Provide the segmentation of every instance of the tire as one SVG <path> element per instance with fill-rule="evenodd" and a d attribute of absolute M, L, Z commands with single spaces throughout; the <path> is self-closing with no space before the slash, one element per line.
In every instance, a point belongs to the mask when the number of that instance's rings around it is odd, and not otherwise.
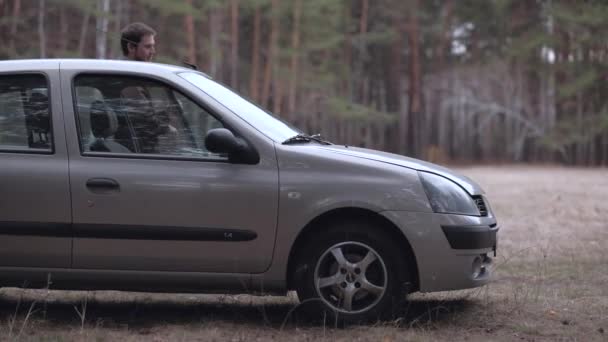
<path fill-rule="evenodd" d="M 299 274 L 296 278 L 296 290 L 305 314 L 313 320 L 331 316 L 341 323 L 363 323 L 394 318 L 404 302 L 410 277 L 405 259 L 407 254 L 401 250 L 406 246 L 397 246 L 381 228 L 365 221 L 344 221 L 331 224 L 323 232 L 304 243 L 295 268 Z"/>

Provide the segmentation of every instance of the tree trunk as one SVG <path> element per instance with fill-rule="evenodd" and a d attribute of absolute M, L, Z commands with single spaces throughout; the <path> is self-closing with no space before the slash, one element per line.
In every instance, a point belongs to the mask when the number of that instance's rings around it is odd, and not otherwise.
<path fill-rule="evenodd" d="M 362 0 L 361 9 L 361 15 L 359 25 L 359 35 L 357 71 L 357 75 L 359 79 L 359 84 L 358 93 L 359 101 L 365 105 L 369 104 L 367 103 L 367 98 L 365 68 L 365 64 L 367 57 L 366 38 L 368 23 L 368 16 L 369 0 Z"/>
<path fill-rule="evenodd" d="M 188 62 L 195 65 L 197 64 L 196 57 L 195 37 L 194 30 L 194 21 L 191 12 L 186 15 L 184 23 L 186 32 L 188 52 L 187 58 Z M 187 5 L 191 8 L 193 4 L 193 0 L 187 0 Z"/>
<path fill-rule="evenodd" d="M 58 44 L 59 56 L 66 57 L 68 47 L 69 27 L 69 23 L 68 19 L 67 10 L 65 7 L 60 7 L 59 12 L 60 10 L 60 39 L 58 39 Z"/>
<path fill-rule="evenodd" d="M 107 35 L 109 14 L 110 0 L 98 0 L 98 7 L 97 22 L 96 26 L 97 30 L 96 35 L 96 57 L 101 59 L 105 59 L 107 55 Z"/>
<path fill-rule="evenodd" d="M 602 155 L 601 164 L 600 165 L 604 166 L 608 166 L 608 134 L 604 134 L 604 135 L 601 140 L 602 140 L 602 144 L 599 146 L 603 146 L 603 151 Z"/>
<path fill-rule="evenodd" d="M 405 85 L 405 70 L 402 60 L 402 50 L 407 38 L 407 33 L 403 13 L 403 6 L 400 6 L 398 11 L 393 14 L 393 25 L 397 32 L 397 37 L 391 48 L 391 63 L 389 63 L 389 73 L 391 81 L 389 85 L 392 91 L 387 92 L 389 96 L 387 100 L 389 110 L 398 112 L 398 128 L 396 134 L 397 148 L 396 146 L 395 151 L 401 154 L 407 154 L 409 150 L 409 143 L 408 138 L 410 134 L 409 123 L 408 100 L 408 96 Z M 391 130 L 390 126 L 387 130 Z"/>
<path fill-rule="evenodd" d="M 296 116 L 296 105 L 298 77 L 298 68 L 300 40 L 300 30 L 301 8 L 301 0 L 295 0 L 293 16 L 294 25 L 292 35 L 292 50 L 290 70 L 289 101 L 288 99 L 288 114 L 290 117 L 292 122 L 295 122 Z"/>
<path fill-rule="evenodd" d="M 14 1 L 10 31 L 10 38 L 9 47 L 10 53 L 16 55 L 15 46 L 15 42 L 17 31 L 17 27 L 20 20 L 21 2 L 20 0 L 16 0 Z"/>
<path fill-rule="evenodd" d="M 268 46 L 265 70 L 263 87 L 262 90 L 262 102 L 266 108 L 269 104 L 271 84 L 273 84 L 275 91 L 274 96 L 278 95 L 279 87 L 276 81 L 276 72 L 272 72 L 278 68 L 275 64 L 279 62 L 276 59 L 279 29 L 278 25 L 279 15 L 279 0 L 272 0 L 271 5 L 271 31 Z M 276 108 L 277 99 L 273 97 L 273 108 Z"/>
<path fill-rule="evenodd" d="M 250 89 L 249 94 L 252 100 L 256 102 L 260 102 L 259 95 L 259 73 L 260 53 L 261 21 L 261 10 L 260 6 L 256 6 L 254 16 L 253 46 L 252 49 L 252 69 L 250 79 Z"/>
<path fill-rule="evenodd" d="M 79 56 L 84 58 L 89 56 L 85 56 L 84 52 L 85 44 L 87 36 L 88 28 L 91 15 L 91 10 L 87 9 L 82 25 L 80 34 L 80 38 L 78 50 Z"/>
<path fill-rule="evenodd" d="M 587 136 L 584 133 L 585 129 L 584 124 L 584 119 L 583 96 L 582 91 L 577 91 L 576 96 L 576 116 L 577 128 L 581 136 Z M 586 139 L 581 139 L 576 142 L 575 154 L 575 158 L 576 164 L 580 166 L 584 166 L 586 162 L 585 149 Z"/>
<path fill-rule="evenodd" d="M 348 29 L 346 29 L 344 35 L 345 33 L 344 46 L 344 63 L 346 66 L 344 69 L 344 75 L 343 77 L 344 81 L 343 90 L 342 88 L 343 94 L 346 94 L 346 98 L 351 102 L 355 100 L 355 90 L 353 72 L 353 41 L 352 32 Z M 345 25 L 350 28 L 350 21 L 352 18 L 350 5 L 344 6 L 344 11 Z"/>
<path fill-rule="evenodd" d="M 222 31 L 222 11 L 218 9 L 211 9 L 209 15 L 210 15 L 209 26 L 210 43 L 209 54 L 210 65 L 209 68 L 211 76 L 216 77 L 218 76 L 220 64 L 221 56 L 220 36 Z"/>
<path fill-rule="evenodd" d="M 233 89 L 238 89 L 238 65 L 239 43 L 239 7 L 238 0 L 231 0 L 230 7 L 231 5 L 231 59 L 230 57 L 231 71 L 230 84 Z"/>
<path fill-rule="evenodd" d="M 38 13 L 38 28 L 39 42 L 39 46 L 40 58 L 46 58 L 46 39 L 45 24 L 45 20 L 44 22 L 46 12 L 45 7 L 45 0 L 39 0 Z"/>
<path fill-rule="evenodd" d="M 396 37 L 391 44 L 387 63 L 384 63 L 387 76 L 386 80 L 387 86 L 386 99 L 387 111 L 392 112 L 399 112 L 400 108 L 400 99 L 402 95 L 401 90 L 402 86 L 401 81 L 403 71 L 402 54 L 405 38 L 403 19 L 401 13 L 397 12 L 392 14 L 392 25 L 393 29 L 396 33 Z"/>
<path fill-rule="evenodd" d="M 120 40 L 120 33 L 122 29 L 122 24 L 125 11 L 125 1 L 118 1 L 116 4 L 114 24 L 114 28 L 110 40 L 111 43 L 110 48 L 109 58 L 113 59 L 118 58 L 122 54 L 119 50 L 121 49 Z"/>
<path fill-rule="evenodd" d="M 422 84 L 421 75 L 422 74 L 420 56 L 419 29 L 418 16 L 419 0 L 411 0 L 411 4 L 406 26 L 410 53 L 408 66 L 409 82 L 408 94 L 409 100 L 408 106 L 409 118 L 409 123 L 408 150 L 411 155 L 415 156 L 419 155 L 420 141 L 421 136 L 419 130 L 422 116 L 422 95 L 421 88 Z"/>
<path fill-rule="evenodd" d="M 442 71 L 444 67 L 445 59 L 445 54 L 448 50 L 450 46 L 447 42 L 451 42 L 451 30 L 453 10 L 453 0 L 445 0 L 442 9 L 442 23 L 440 33 L 439 42 L 437 48 L 437 71 Z"/>
<path fill-rule="evenodd" d="M 207 49 L 208 63 L 208 68 L 209 72 L 212 77 L 216 77 L 218 68 L 218 60 L 221 55 L 219 41 L 220 30 L 218 26 L 221 24 L 220 21 L 218 10 L 213 8 L 208 11 L 209 18 L 208 22 L 209 42 L 209 48 Z"/>
<path fill-rule="evenodd" d="M 277 58 L 277 63 L 279 63 L 279 66 L 274 68 L 273 77 L 273 102 L 272 111 L 277 115 L 281 115 L 283 95 L 283 79 L 280 77 L 278 69 L 280 68 L 280 66 L 279 58 Z"/>
<path fill-rule="evenodd" d="M 545 114 L 545 122 L 546 132 L 552 131 L 555 125 L 556 119 L 556 69 L 555 65 L 556 61 L 548 60 L 544 62 L 547 66 L 548 71 L 546 76 L 547 78 L 547 83 L 545 97 L 543 110 Z M 547 3 L 548 8 L 547 29 L 549 36 L 553 38 L 555 32 L 554 19 L 552 13 L 552 1 L 550 0 Z M 556 53 L 555 48 L 549 44 L 548 49 L 554 53 Z"/>
<path fill-rule="evenodd" d="M 445 72 L 445 58 L 446 52 L 450 50 L 451 36 L 451 32 L 453 9 L 453 0 L 446 0 L 443 4 L 441 11 L 442 21 L 438 42 L 436 49 L 436 56 L 433 81 L 430 93 L 432 97 L 430 100 L 427 114 L 428 126 L 429 142 L 430 146 L 439 159 L 442 152 L 440 148 L 440 137 L 441 131 L 439 128 L 442 118 L 440 117 L 442 100 L 446 97 L 447 93 L 445 90 L 448 89 L 448 81 Z"/>
<path fill-rule="evenodd" d="M 207 73 L 209 72 L 210 66 L 210 58 L 208 50 L 209 50 L 210 36 L 209 32 L 210 28 L 209 21 L 209 16 L 210 10 L 201 7 L 199 17 L 197 20 L 198 24 L 195 28 L 197 33 L 195 37 L 196 38 L 195 45 L 198 46 L 198 50 L 196 52 L 197 60 L 199 64 L 199 69 Z"/>
<path fill-rule="evenodd" d="M 123 22 L 127 23 L 131 22 L 131 4 L 132 0 L 129 0 L 125 1 L 120 1 L 123 7 L 122 10 L 122 16 Z M 121 30 L 123 26 L 121 24 L 120 28 Z"/>

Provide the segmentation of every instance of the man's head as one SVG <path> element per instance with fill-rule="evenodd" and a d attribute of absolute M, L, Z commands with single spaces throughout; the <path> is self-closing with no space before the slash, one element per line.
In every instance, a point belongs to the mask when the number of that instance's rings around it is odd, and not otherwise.
<path fill-rule="evenodd" d="M 141 61 L 151 61 L 151 60 L 155 54 L 155 38 L 156 33 L 152 28 L 145 24 L 138 22 L 127 25 L 121 32 L 121 46 L 124 56 L 130 60 Z"/>

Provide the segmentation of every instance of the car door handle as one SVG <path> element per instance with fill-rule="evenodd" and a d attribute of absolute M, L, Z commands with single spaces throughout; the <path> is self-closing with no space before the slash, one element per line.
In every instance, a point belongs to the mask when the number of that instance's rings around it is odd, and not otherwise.
<path fill-rule="evenodd" d="M 106 178 L 92 178 L 86 181 L 86 187 L 92 190 L 118 190 L 120 187 L 118 182 L 112 179 Z"/>

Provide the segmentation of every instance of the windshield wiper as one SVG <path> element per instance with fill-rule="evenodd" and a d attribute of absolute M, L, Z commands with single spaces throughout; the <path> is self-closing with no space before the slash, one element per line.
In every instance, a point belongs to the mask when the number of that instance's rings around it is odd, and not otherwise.
<path fill-rule="evenodd" d="M 324 145 L 331 145 L 331 143 L 325 140 L 323 140 L 320 134 L 309 135 L 303 134 L 298 134 L 282 142 L 285 145 L 299 143 L 307 143 L 311 141 L 314 141 Z"/>

